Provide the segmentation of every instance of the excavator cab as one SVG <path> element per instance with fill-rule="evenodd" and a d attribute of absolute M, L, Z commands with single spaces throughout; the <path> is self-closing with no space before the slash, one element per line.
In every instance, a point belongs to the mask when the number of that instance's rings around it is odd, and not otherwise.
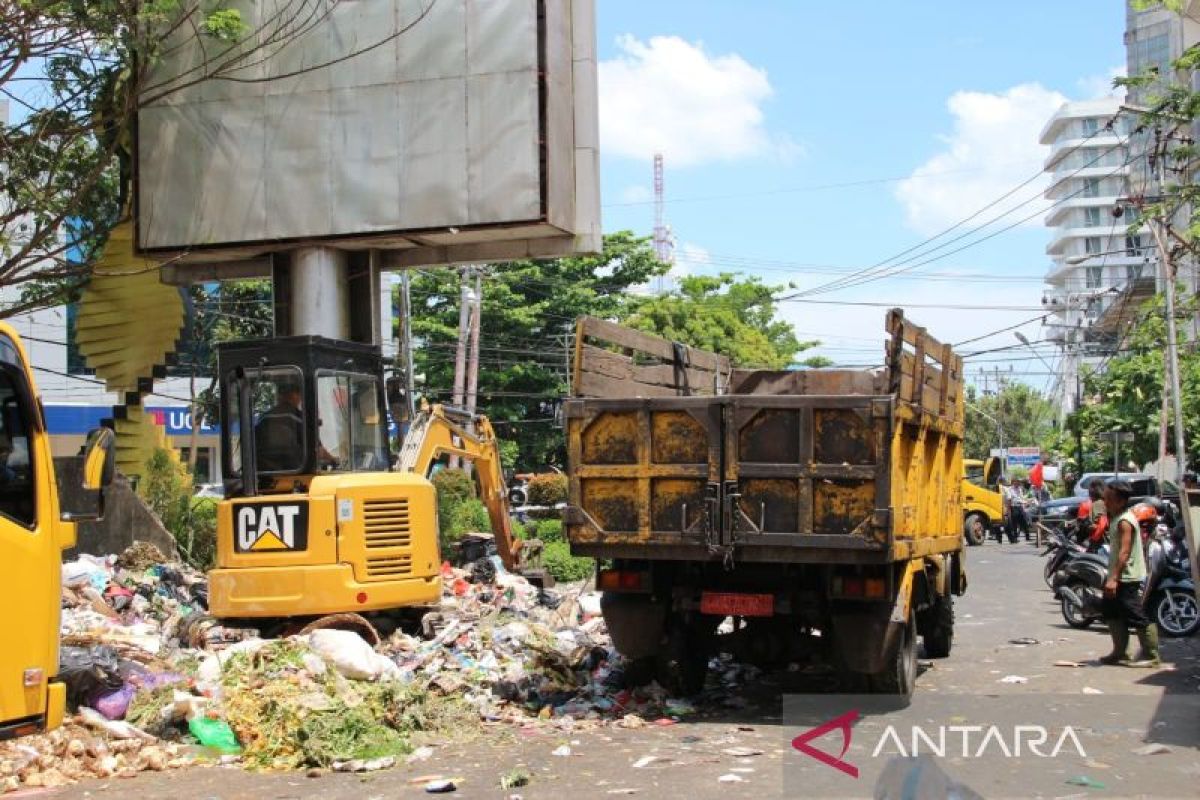
<path fill-rule="evenodd" d="M 260 493 L 292 492 L 307 485 L 318 475 L 387 472 L 391 466 L 381 355 L 378 347 L 314 336 L 297 336 L 269 340 L 226 343 L 218 346 L 218 370 L 221 378 L 222 446 L 226 496 L 253 496 Z"/>

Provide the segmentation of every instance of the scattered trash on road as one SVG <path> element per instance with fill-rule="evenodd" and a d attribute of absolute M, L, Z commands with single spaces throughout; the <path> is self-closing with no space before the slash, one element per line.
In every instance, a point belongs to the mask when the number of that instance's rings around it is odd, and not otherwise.
<path fill-rule="evenodd" d="M 443 779 L 431 781 L 425 784 L 424 791 L 431 794 L 438 794 L 455 792 L 458 789 L 456 784 L 453 780 Z"/>
<path fill-rule="evenodd" d="M 1029 678 L 1019 675 L 1007 675 L 997 681 L 1000 683 L 1009 684 L 1023 684 L 1028 683 Z"/>
<path fill-rule="evenodd" d="M 1132 752 L 1139 756 L 1145 756 L 1165 754 L 1172 752 L 1171 747 L 1158 743 L 1152 743 L 1136 749 Z"/>
<path fill-rule="evenodd" d="M 723 749 L 722 754 L 741 758 L 761 755 L 763 751 L 757 748 L 741 746 L 736 746 Z"/>

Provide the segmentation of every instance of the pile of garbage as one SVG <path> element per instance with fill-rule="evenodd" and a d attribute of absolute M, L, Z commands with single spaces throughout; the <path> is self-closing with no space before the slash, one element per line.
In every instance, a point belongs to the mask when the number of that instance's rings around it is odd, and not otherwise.
<path fill-rule="evenodd" d="M 374 644 L 376 631 L 320 628 L 278 638 L 262 638 L 258 629 L 225 627 L 207 615 L 207 586 L 203 575 L 166 559 L 151 546 L 138 544 L 117 558 L 83 557 L 63 565 L 64 576 L 60 678 L 67 686 L 72 717 L 61 730 L 0 745 L 0 788 L 59 785 L 81 779 L 173 768 L 205 760 L 238 760 L 251 769 L 325 768 L 354 771 L 387 767 L 422 743 L 477 728 L 480 720 L 569 727 L 615 721 L 627 726 L 693 710 L 655 686 L 635 692 L 623 689 L 622 665 L 606 633 L 597 594 L 578 587 L 547 591 L 505 570 L 494 556 L 480 558 L 464 569 L 442 565 L 444 594 L 440 607 L 424 615 L 419 631 L 395 629 Z"/>

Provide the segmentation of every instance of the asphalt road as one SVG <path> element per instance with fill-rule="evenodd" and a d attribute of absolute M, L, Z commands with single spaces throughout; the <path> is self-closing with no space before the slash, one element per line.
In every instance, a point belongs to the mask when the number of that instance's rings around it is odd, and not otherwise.
<path fill-rule="evenodd" d="M 1056 662 L 1086 662 L 1108 651 L 1109 639 L 1100 627 L 1081 632 L 1066 627 L 1041 577 L 1041 560 L 1030 545 L 989 544 L 968 550 L 969 592 L 958 602 L 954 650 L 950 658 L 922 663 L 917 696 L 957 704 L 964 719 L 990 701 L 1043 716 L 1033 722 L 1053 723 L 1052 709 L 1079 703 L 1070 713 L 1100 720 L 1086 739 L 1086 757 L 1073 751 L 1035 766 L 988 751 L 984 758 L 953 758 L 942 763 L 946 771 L 984 797 L 1200 797 L 1200 682 L 1200 638 L 1164 642 L 1165 666 L 1157 671 L 1092 665 L 1056 667 Z M 828 790 L 793 771 L 804 758 L 788 745 L 805 727 L 783 717 L 783 695 L 813 687 L 795 676 L 779 675 L 760 680 L 676 725 L 628 730 L 611 726 L 571 731 L 496 727 L 462 742 L 439 746 L 427 761 L 367 775 L 248 774 L 236 768 L 208 768 L 81 784 L 53 795 L 64 798 L 172 798 L 383 798 L 424 796 L 423 784 L 430 775 L 453 778 L 457 797 L 587 798 L 612 796 L 710 798 L 751 797 L 761 799 L 825 795 Z M 498 778 L 518 765 L 533 777 L 523 788 L 501 791 Z M 908 783 L 908 797 L 931 797 L 924 784 Z M 1159 755 L 1134 754 L 1149 741 L 1161 743 Z M 873 785 L 860 784 L 852 794 L 872 797 Z M 564 743 L 570 756 L 552 755 Z"/>

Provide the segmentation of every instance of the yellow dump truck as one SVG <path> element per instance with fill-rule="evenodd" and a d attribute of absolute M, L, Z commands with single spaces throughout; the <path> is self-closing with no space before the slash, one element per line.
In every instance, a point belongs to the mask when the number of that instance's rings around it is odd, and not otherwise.
<path fill-rule="evenodd" d="M 0 322 L 0 608 L 5 612 L 0 627 L 0 740 L 51 729 L 61 724 L 66 700 L 65 686 L 55 680 L 58 670 L 62 551 L 75 545 L 75 521 L 97 519 L 102 509 L 103 487 L 113 478 L 112 432 L 102 428 L 89 435 L 82 466 L 83 496 L 80 503 L 89 507 L 75 513 L 65 513 L 61 507 L 51 449 L 38 392 L 21 339 L 9 325 Z"/>
<path fill-rule="evenodd" d="M 969 545 L 981 545 L 991 533 L 998 536 L 1005 523 L 1003 497 L 998 488 L 1002 470 L 1002 461 L 994 456 L 984 460 L 964 459 L 964 474 L 962 486 L 963 497 L 964 535 Z"/>
<path fill-rule="evenodd" d="M 702 687 L 708 659 L 718 649 L 761 664 L 816 660 L 847 677 L 848 689 L 907 695 L 914 689 L 918 637 L 927 657 L 947 657 L 952 646 L 954 596 L 966 591 L 961 490 L 964 407 L 961 358 L 894 309 L 887 317 L 886 367 L 881 370 L 748 371 L 731 369 L 728 359 L 596 319 L 579 320 L 572 397 L 566 404 L 569 490 L 566 527 L 573 554 L 598 558 L 603 613 L 616 648 L 630 660 L 635 677 L 654 677 L 688 693 Z"/>

